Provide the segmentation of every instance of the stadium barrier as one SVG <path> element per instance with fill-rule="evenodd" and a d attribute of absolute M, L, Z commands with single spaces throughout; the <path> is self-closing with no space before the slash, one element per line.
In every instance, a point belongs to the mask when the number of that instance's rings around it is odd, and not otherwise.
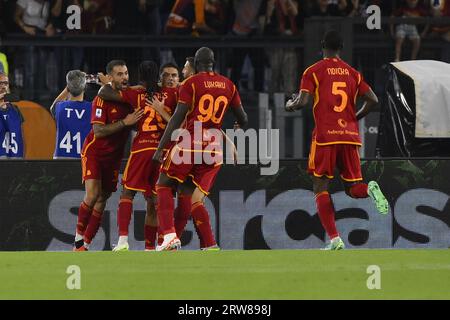
<path fill-rule="evenodd" d="M 273 176 L 260 176 L 260 169 L 257 165 L 223 166 L 211 195 L 206 201 L 218 242 L 223 249 L 301 249 L 318 248 L 324 245 L 325 235 L 317 215 L 309 176 L 305 172 L 307 160 L 281 161 L 279 173 Z M 363 161 L 363 173 L 366 179 L 379 181 L 390 203 L 390 215 L 384 216 L 378 215 L 369 199 L 355 201 L 344 194 L 342 184 L 336 180 L 331 185 L 338 227 L 349 248 L 450 248 L 450 182 L 444 173 L 450 171 L 450 159 L 390 159 Z M 71 250 L 78 207 L 84 195 L 81 179 L 81 167 L 79 162 L 71 160 L 39 161 L 5 161 L 0 162 L 0 250 L 45 250 L 66 251 Z M 108 202 L 102 226 L 90 247 L 94 250 L 110 250 L 118 236 L 116 213 L 120 194 L 118 190 Z M 143 250 L 143 228 L 145 204 L 140 194 L 134 204 L 134 212 L 130 228 L 130 247 L 135 250 Z M 190 221 L 182 240 L 184 249 L 198 249 L 200 245 Z"/>

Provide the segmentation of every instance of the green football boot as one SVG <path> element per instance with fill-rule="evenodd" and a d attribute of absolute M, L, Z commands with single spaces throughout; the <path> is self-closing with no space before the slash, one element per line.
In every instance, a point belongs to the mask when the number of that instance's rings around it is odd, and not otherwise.
<path fill-rule="evenodd" d="M 118 245 L 111 251 L 115 252 L 120 252 L 129 251 L 129 244 L 127 243 L 123 243 L 125 244 Z"/>
<path fill-rule="evenodd" d="M 329 251 L 334 251 L 341 250 L 345 249 L 345 244 L 341 238 L 339 237 L 335 238 L 324 248 L 320 250 Z"/>
<path fill-rule="evenodd" d="M 201 251 L 219 251 L 221 250 L 219 246 L 216 245 L 214 246 L 203 248 L 201 248 Z"/>
<path fill-rule="evenodd" d="M 368 193 L 370 197 L 374 203 L 377 209 L 380 214 L 385 215 L 388 213 L 389 209 L 389 204 L 387 200 L 383 194 L 377 182 L 371 180 L 368 184 Z"/>

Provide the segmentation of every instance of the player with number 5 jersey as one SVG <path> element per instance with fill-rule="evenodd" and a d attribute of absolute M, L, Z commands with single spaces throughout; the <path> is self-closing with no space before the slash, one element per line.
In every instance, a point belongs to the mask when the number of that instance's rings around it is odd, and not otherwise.
<path fill-rule="evenodd" d="M 358 121 L 371 112 L 378 102 L 377 97 L 359 73 L 340 58 L 339 53 L 343 47 L 343 41 L 339 33 L 335 31 L 328 31 L 322 42 L 323 47 L 324 59 L 306 69 L 302 77 L 299 94 L 287 102 L 286 111 L 294 111 L 307 105 L 310 97 L 313 97 L 313 113 L 315 122 L 308 165 L 308 171 L 312 176 L 314 193 L 320 220 L 330 240 L 327 250 L 337 250 L 344 249 L 345 245 L 337 230 L 335 222 L 335 214 L 328 188 L 330 180 L 334 178 L 335 168 L 339 169 L 340 176 L 344 183 L 347 195 L 356 199 L 371 197 L 380 214 L 388 214 L 388 203 L 376 182 L 372 181 L 367 184 L 363 183 L 359 153 L 361 142 L 359 131 Z M 362 98 L 364 103 L 361 109 L 356 110 L 356 103 L 358 98 Z"/>

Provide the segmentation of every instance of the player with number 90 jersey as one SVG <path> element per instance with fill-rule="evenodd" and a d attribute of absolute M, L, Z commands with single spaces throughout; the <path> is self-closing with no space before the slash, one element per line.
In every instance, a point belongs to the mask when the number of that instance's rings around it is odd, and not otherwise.
<path fill-rule="evenodd" d="M 240 106 L 241 102 L 239 93 L 231 80 L 219 74 L 211 72 L 200 72 L 184 81 L 180 88 L 180 93 L 179 102 L 187 105 L 190 109 L 187 118 L 185 127 L 190 133 L 194 133 L 194 122 L 198 121 L 202 123 L 203 129 L 221 129 L 224 116 L 229 106 L 234 107 Z"/>
<path fill-rule="evenodd" d="M 224 116 L 229 107 L 236 108 L 241 106 L 241 102 L 239 93 L 232 81 L 222 75 L 211 72 L 200 72 L 184 81 L 180 88 L 180 95 L 178 103 L 186 105 L 189 109 L 186 119 L 185 128 L 190 134 L 191 138 L 189 151 L 186 147 L 186 143 L 182 141 L 171 148 L 160 170 L 171 178 L 175 179 L 180 182 L 184 182 L 188 175 L 192 177 L 192 181 L 203 193 L 207 195 L 214 182 L 216 176 L 220 168 L 221 162 L 210 164 L 194 164 L 194 153 L 199 152 L 209 152 L 205 147 L 206 145 L 219 144 L 215 141 L 202 141 L 202 145 L 198 146 L 200 142 L 196 141 L 196 137 L 199 133 L 194 132 L 195 124 L 197 122 L 201 123 L 203 132 L 200 133 L 205 138 L 205 130 L 212 129 L 220 130 L 222 125 Z M 175 158 L 180 150 L 184 153 L 190 153 L 191 160 L 190 163 L 179 163 Z M 215 160 L 222 159 L 220 145 L 217 146 L 213 148 L 216 155 Z"/>

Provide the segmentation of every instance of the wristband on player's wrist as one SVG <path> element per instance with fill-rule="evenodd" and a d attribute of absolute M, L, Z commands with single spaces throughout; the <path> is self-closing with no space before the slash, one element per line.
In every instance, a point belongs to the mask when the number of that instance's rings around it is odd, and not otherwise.
<path fill-rule="evenodd" d="M 126 127 L 126 125 L 124 121 L 125 120 L 120 120 L 120 122 L 122 125 L 122 127 Z"/>

